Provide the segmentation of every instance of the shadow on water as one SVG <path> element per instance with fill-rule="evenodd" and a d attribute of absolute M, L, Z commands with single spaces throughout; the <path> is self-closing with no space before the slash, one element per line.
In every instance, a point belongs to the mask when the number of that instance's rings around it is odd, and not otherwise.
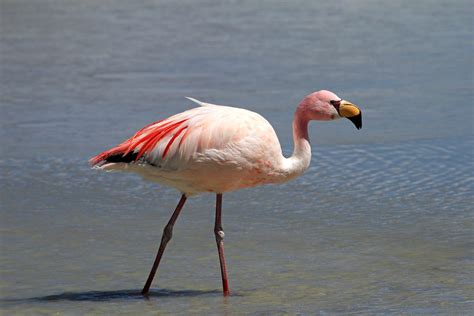
<path fill-rule="evenodd" d="M 67 292 L 60 294 L 34 297 L 21 299 L 5 299 L 0 301 L 3 303 L 15 303 L 38 302 L 78 301 L 84 301 L 97 302 L 119 300 L 147 300 L 154 297 L 192 297 L 203 296 L 213 294 L 221 294 L 221 291 L 217 290 L 208 291 L 190 290 L 174 290 L 161 289 L 157 290 L 151 290 L 147 296 L 143 296 L 140 290 L 126 290 L 104 291 L 69 292 Z"/>

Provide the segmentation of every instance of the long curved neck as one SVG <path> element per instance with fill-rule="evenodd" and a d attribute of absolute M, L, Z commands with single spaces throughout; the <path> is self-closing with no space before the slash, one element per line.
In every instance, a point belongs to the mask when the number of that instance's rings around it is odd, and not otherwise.
<path fill-rule="evenodd" d="M 297 108 L 293 121 L 293 132 L 294 148 L 293 153 L 291 157 L 285 159 L 284 164 L 284 172 L 288 180 L 295 178 L 303 173 L 309 166 L 311 159 L 311 148 L 308 133 L 308 125 L 309 121 Z"/>

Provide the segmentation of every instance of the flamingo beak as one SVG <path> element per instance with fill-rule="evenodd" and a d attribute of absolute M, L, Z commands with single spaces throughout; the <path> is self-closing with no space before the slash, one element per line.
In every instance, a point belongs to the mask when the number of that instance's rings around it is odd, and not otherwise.
<path fill-rule="evenodd" d="M 344 100 L 342 100 L 339 107 L 339 115 L 343 117 L 347 118 L 354 124 L 357 129 L 361 129 L 362 127 L 362 119 L 361 110 L 355 105 L 348 101 Z"/>

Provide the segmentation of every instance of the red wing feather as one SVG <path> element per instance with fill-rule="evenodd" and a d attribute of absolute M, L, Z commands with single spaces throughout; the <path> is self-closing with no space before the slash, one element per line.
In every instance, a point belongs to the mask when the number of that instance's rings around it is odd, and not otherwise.
<path fill-rule="evenodd" d="M 188 126 L 180 127 L 189 119 L 185 119 L 178 121 L 171 121 L 167 122 L 163 120 L 158 121 L 145 126 L 137 132 L 133 136 L 117 146 L 106 151 L 90 159 L 89 161 L 91 165 L 96 165 L 107 161 L 108 157 L 114 156 L 122 154 L 124 156 L 130 153 L 139 151 L 134 159 L 135 162 L 148 152 L 152 151 L 159 141 L 174 131 L 176 131 L 168 142 L 166 147 L 162 155 L 163 159 L 166 156 L 171 146 L 175 140 Z M 179 146 L 182 145 L 180 141 Z M 161 125 L 160 123 L 164 121 Z"/>
<path fill-rule="evenodd" d="M 188 126 L 184 126 L 177 131 L 175 133 L 172 137 L 167 144 L 167 145 L 163 153 L 162 158 L 165 158 L 171 146 L 175 140 Z M 178 145 L 178 149 L 181 143 L 181 141 Z"/>

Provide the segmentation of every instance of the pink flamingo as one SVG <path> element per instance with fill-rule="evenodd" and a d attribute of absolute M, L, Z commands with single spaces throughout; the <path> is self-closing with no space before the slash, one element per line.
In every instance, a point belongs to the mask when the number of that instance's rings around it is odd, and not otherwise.
<path fill-rule="evenodd" d="M 358 130 L 362 127 L 361 112 L 359 108 L 350 102 L 340 99 L 335 93 L 323 90 L 307 95 L 298 105 L 294 116 L 293 127 L 294 150 L 292 156 L 288 158 L 283 157 L 278 137 L 269 122 L 257 113 L 239 108 L 211 104 L 188 98 L 200 106 L 145 126 L 124 142 L 90 159 L 92 165 L 104 170 L 118 170 L 136 172 L 146 179 L 173 187 L 183 193 L 173 214 L 164 229 L 158 252 L 142 292 L 143 295 L 147 295 L 165 248 L 171 238 L 174 225 L 187 197 L 206 192 L 216 193 L 216 213 L 214 230 L 219 257 L 224 296 L 230 295 L 224 253 L 224 233 L 221 222 L 222 193 L 244 188 L 273 183 L 282 183 L 295 178 L 302 174 L 310 165 L 311 151 L 308 133 L 308 123 L 312 120 L 327 121 L 345 117 L 352 121 Z"/>

